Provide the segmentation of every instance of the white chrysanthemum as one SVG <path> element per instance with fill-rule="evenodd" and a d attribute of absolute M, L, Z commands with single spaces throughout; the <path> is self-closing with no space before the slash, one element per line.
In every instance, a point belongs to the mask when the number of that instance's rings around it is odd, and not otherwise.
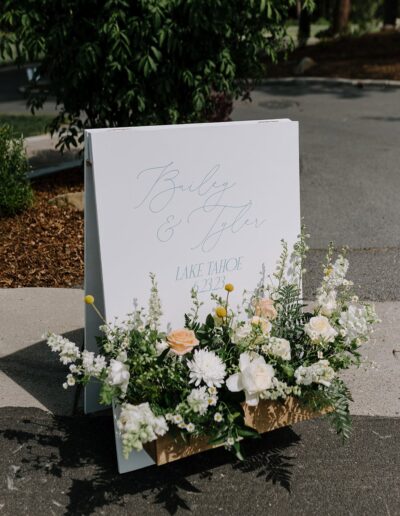
<path fill-rule="evenodd" d="M 226 370 L 225 365 L 222 361 L 213 351 L 209 351 L 204 349 L 194 351 L 193 360 L 186 362 L 190 370 L 190 383 L 194 383 L 197 387 L 202 381 L 209 387 L 221 387 L 222 384 L 226 375 Z"/>

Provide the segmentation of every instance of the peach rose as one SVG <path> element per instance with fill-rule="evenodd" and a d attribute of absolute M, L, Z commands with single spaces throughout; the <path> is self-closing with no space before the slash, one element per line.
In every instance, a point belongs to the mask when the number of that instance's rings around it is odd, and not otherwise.
<path fill-rule="evenodd" d="M 172 352 L 178 355 L 183 355 L 192 351 L 194 347 L 200 344 L 192 330 L 184 329 L 179 329 L 177 330 L 173 330 L 167 337 L 167 342 Z"/>
<path fill-rule="evenodd" d="M 277 312 L 274 306 L 274 301 L 270 299 L 264 298 L 262 298 L 255 301 L 255 312 L 257 316 L 259 316 L 272 320 L 276 318 L 277 314 Z"/>

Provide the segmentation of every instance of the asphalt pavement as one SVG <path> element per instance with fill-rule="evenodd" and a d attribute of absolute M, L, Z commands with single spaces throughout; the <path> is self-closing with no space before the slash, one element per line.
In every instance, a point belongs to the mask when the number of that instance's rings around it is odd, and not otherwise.
<path fill-rule="evenodd" d="M 382 323 L 370 342 L 363 349 L 363 366 L 344 375 L 353 392 L 354 436 L 344 447 L 325 420 L 313 420 L 268 434 L 260 443 L 249 443 L 249 459 L 242 464 L 234 462 L 224 450 L 215 450 L 168 466 L 154 467 L 120 476 L 116 472 L 115 452 L 110 417 L 72 417 L 73 391 L 67 393 L 60 387 L 64 371 L 48 350 L 41 336 L 46 327 L 81 341 L 83 324 L 82 293 L 81 289 L 0 289 L 0 479 L 0 515 L 51 514 L 183 514 L 190 511 L 194 514 L 349 515 L 400 515 L 400 408 L 400 273 L 400 186 L 399 161 L 400 89 L 373 84 L 361 88 L 350 84 L 319 83 L 301 84 L 276 83 L 257 88 L 252 103 L 237 101 L 233 115 L 234 120 L 280 118 L 289 118 L 300 121 L 301 175 L 301 213 L 311 235 L 311 253 L 306 265 L 305 292 L 307 299 L 315 292 L 325 247 L 331 239 L 339 246 L 349 245 L 350 275 L 362 300 L 375 300 Z M 0 110 L 13 109 L 21 100 L 2 95 L 0 78 Z"/>
<path fill-rule="evenodd" d="M 246 462 L 237 462 L 226 450 L 218 449 L 158 468 L 154 467 L 123 475 L 117 475 L 111 417 L 81 417 L 71 418 L 55 417 L 36 409 L 3 409 L 0 421 L 0 465 L 3 485 L 0 494 L 0 515 L 127 515 L 131 516 L 172 514 L 217 515 L 277 515 L 281 516 L 398 515 L 400 495 L 400 419 L 355 417 L 352 439 L 343 445 L 325 419 L 313 420 L 268 433 L 260 440 L 246 443 Z"/>

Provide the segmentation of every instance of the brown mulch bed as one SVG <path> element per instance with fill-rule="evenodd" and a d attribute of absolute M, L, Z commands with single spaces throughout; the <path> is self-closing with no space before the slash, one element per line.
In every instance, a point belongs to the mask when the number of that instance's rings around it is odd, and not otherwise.
<path fill-rule="evenodd" d="M 74 170 L 53 176 L 36 180 L 33 184 L 35 195 L 35 202 L 32 208 L 14 217 L 8 217 L 0 219 L 0 287 L 80 287 L 83 283 L 84 262 L 83 255 L 83 213 L 49 204 L 49 200 L 59 194 L 67 192 L 79 191 L 83 189 L 83 175 L 81 170 Z"/>
<path fill-rule="evenodd" d="M 358 37 L 344 37 L 297 49 L 288 56 L 288 60 L 275 65 L 267 66 L 267 77 L 282 77 L 293 76 L 295 66 L 305 57 L 311 57 L 317 64 L 305 72 L 303 76 L 336 77 L 359 79 L 373 79 L 400 80 L 400 33 L 392 31 L 368 34 Z"/>

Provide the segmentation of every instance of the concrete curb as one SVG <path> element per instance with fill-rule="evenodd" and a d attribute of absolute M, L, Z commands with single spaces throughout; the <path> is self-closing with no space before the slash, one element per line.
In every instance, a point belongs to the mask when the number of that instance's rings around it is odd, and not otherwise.
<path fill-rule="evenodd" d="M 359 79 L 337 78 L 313 77 L 298 77 L 292 76 L 294 77 L 268 78 L 262 79 L 256 83 L 256 86 L 261 86 L 279 83 L 290 84 L 298 83 L 303 84 L 322 84 L 335 86 L 346 85 L 358 86 L 361 85 L 365 86 L 388 87 L 400 88 L 400 81 L 379 79 L 378 80 L 372 79 Z"/>
<path fill-rule="evenodd" d="M 27 137 L 24 139 L 27 144 L 33 144 L 45 141 L 52 141 L 52 136 L 48 133 L 44 133 L 46 134 L 42 134 L 34 136 Z"/>

